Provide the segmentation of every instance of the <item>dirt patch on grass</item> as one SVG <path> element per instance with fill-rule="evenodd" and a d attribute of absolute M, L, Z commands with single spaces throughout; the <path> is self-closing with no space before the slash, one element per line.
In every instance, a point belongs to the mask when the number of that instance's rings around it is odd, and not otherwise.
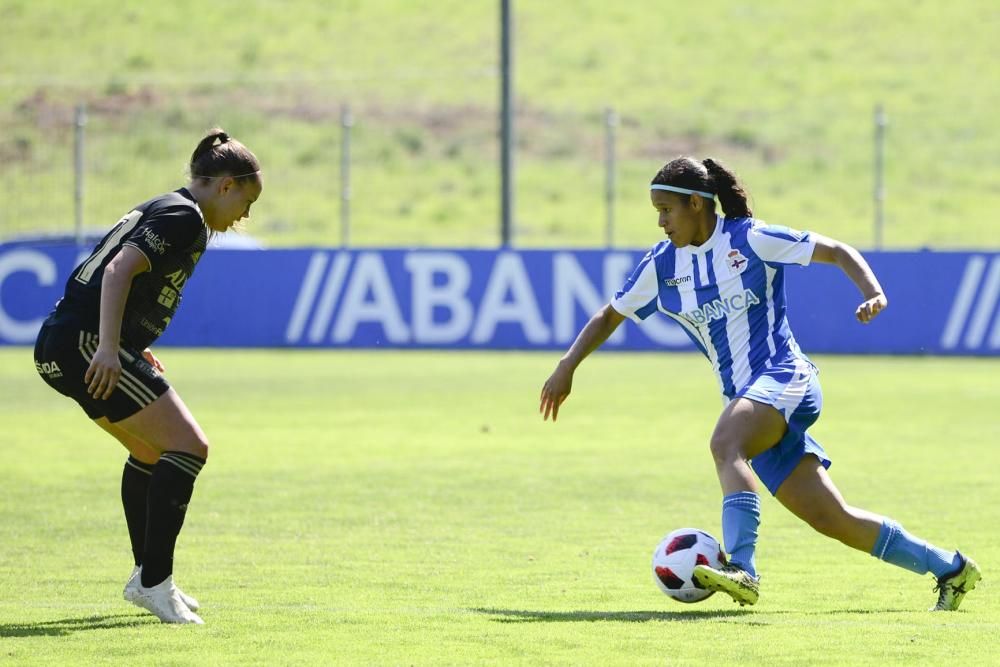
<path fill-rule="evenodd" d="M 345 107 L 359 132 L 382 137 L 408 153 L 453 160 L 463 155 L 495 160 L 500 126 L 497 108 L 472 104 L 449 106 L 367 100 L 356 102 L 321 93 L 309 87 L 277 85 L 262 90 L 258 87 L 194 88 L 175 89 L 146 85 L 137 87 L 109 86 L 109 91 L 80 93 L 41 87 L 15 105 L 15 122 L 47 132 L 61 140 L 69 138 L 74 123 L 75 107 L 82 100 L 89 116 L 125 123 L 143 115 L 158 116 L 153 121 L 169 126 L 188 125 L 201 129 L 207 120 L 232 111 L 265 119 L 269 125 L 279 121 L 339 127 Z M 752 154 L 769 163 L 781 160 L 784 152 L 780 147 L 761 141 L 747 131 L 723 130 L 711 133 L 693 130 L 672 130 L 659 122 L 628 113 L 617 122 L 617 159 L 662 160 L 677 154 Z M 518 152 L 523 158 L 549 160 L 601 160 L 606 152 L 604 113 L 550 110 L 522 103 L 516 112 L 515 131 Z M 0 156 L 13 161 L 23 160 L 30 152 L 4 141 L 0 146 Z"/>

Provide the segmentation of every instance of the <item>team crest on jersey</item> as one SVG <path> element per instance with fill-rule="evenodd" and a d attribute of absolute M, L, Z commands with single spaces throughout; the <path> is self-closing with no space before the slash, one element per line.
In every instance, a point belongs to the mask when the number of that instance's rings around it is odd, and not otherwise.
<path fill-rule="evenodd" d="M 737 250 L 732 250 L 727 254 L 727 258 L 726 262 L 730 272 L 733 275 L 739 275 L 745 270 L 748 264 L 748 259 Z"/>

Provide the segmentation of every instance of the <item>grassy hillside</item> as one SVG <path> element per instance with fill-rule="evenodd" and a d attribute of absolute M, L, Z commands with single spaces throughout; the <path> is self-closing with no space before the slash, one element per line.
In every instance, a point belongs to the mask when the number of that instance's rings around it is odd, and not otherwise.
<path fill-rule="evenodd" d="M 0 238 L 28 230 L 72 229 L 71 109 L 78 101 L 89 104 L 86 224 L 104 228 L 136 201 L 183 182 L 184 163 L 203 129 L 218 122 L 253 148 L 265 163 L 268 184 L 249 231 L 272 245 L 338 243 L 340 108 L 349 103 L 355 115 L 351 239 L 356 245 L 405 244 L 491 245 L 497 241 L 497 2 L 490 0 L 287 2 L 144 3 L 98 0 L 0 0 Z M 995 36 L 1000 33 L 1000 5 L 983 1 L 802 3 L 794 0 L 686 3 L 515 0 L 518 119 L 517 223 L 521 245 L 597 245 L 603 242 L 602 108 L 613 106 L 620 114 L 616 244 L 643 246 L 658 238 L 644 186 L 663 161 L 681 152 L 720 157 L 742 174 L 754 198 L 756 213 L 767 220 L 826 232 L 867 248 L 872 242 L 872 110 L 881 102 L 889 114 L 885 243 L 891 247 L 998 247 L 1000 239 L 987 216 L 1000 205 L 1000 144 L 993 115 L 1000 102 Z"/>

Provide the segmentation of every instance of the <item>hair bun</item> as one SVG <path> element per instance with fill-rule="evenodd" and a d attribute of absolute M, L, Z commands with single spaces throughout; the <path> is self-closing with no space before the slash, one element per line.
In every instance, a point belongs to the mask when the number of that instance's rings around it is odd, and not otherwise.
<path fill-rule="evenodd" d="M 229 135 L 223 131 L 217 133 L 216 138 L 220 144 L 224 144 L 231 140 L 230 139 Z"/>

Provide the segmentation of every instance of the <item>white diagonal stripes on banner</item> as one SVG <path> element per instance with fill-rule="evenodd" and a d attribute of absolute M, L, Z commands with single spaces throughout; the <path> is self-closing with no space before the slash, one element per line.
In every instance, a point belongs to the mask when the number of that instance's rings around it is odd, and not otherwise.
<path fill-rule="evenodd" d="M 958 343 L 971 306 L 976 294 L 977 287 L 987 263 L 986 259 L 980 256 L 973 256 L 968 261 L 940 342 L 941 346 L 945 349 L 953 349 Z"/>
<path fill-rule="evenodd" d="M 972 349 L 978 349 L 982 343 L 1000 291 L 1000 256 L 994 258 L 982 288 L 978 294 L 977 304 L 964 340 L 965 347 Z"/>
<path fill-rule="evenodd" d="M 316 343 L 320 342 L 330 327 L 330 323 L 339 293 L 346 276 L 351 257 L 346 253 L 340 252 L 335 255 L 334 260 L 330 267 L 326 281 L 316 305 L 313 321 L 308 333 L 309 342 Z"/>
<path fill-rule="evenodd" d="M 291 343 L 298 342 L 301 337 L 321 282 L 322 276 L 328 260 L 328 255 L 324 252 L 315 252 L 310 259 L 308 267 L 297 297 L 286 331 L 285 338 L 286 342 Z"/>

